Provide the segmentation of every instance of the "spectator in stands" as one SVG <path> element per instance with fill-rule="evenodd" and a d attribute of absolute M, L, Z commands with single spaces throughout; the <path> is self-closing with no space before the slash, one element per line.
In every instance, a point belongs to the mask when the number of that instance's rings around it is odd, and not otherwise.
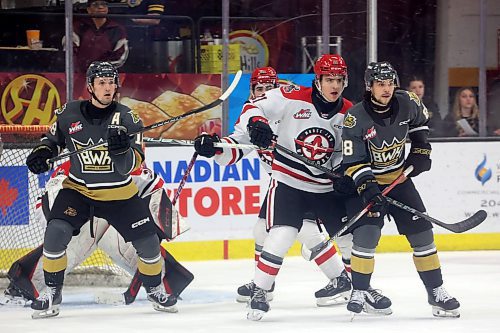
<path fill-rule="evenodd" d="M 412 76 L 410 80 L 408 85 L 407 90 L 415 93 L 424 104 L 427 108 L 429 112 L 429 120 L 428 124 L 430 131 L 429 135 L 432 137 L 438 137 L 442 136 L 442 130 L 443 122 L 439 110 L 438 105 L 431 99 L 425 95 L 425 86 L 423 78 L 416 76 Z"/>
<path fill-rule="evenodd" d="M 457 136 L 461 137 L 472 136 L 477 136 L 479 133 L 479 108 L 476 99 L 475 91 L 469 87 L 463 87 L 456 92 L 452 108 L 444 120 L 445 122 L 445 132 L 446 136 Z"/>
<path fill-rule="evenodd" d="M 75 60 L 75 71 L 84 73 L 90 64 L 95 61 L 106 61 L 111 63 L 117 68 L 122 66 L 125 62 L 129 53 L 128 43 L 126 33 L 124 26 L 104 16 L 108 15 L 108 5 L 106 1 L 89 0 L 87 3 L 87 13 L 92 16 L 76 19 L 73 25 L 73 45 Z M 63 46 L 65 46 L 65 38 L 63 38 Z"/>
<path fill-rule="evenodd" d="M 129 8 L 128 14 L 143 15 L 163 15 L 165 7 L 165 1 L 161 0 L 126 0 L 127 4 Z M 134 23 L 148 25 L 156 25 L 160 23 L 161 19 L 146 19 L 138 18 L 132 20 Z"/>

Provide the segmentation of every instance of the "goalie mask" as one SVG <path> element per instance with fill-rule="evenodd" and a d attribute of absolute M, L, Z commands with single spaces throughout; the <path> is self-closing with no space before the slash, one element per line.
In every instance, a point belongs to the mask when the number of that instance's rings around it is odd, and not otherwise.
<path fill-rule="evenodd" d="M 370 91 L 374 81 L 378 81 L 393 80 L 396 87 L 400 87 L 399 78 L 397 72 L 392 65 L 388 62 L 384 61 L 385 62 L 372 62 L 367 66 L 364 77 L 367 92 Z"/>

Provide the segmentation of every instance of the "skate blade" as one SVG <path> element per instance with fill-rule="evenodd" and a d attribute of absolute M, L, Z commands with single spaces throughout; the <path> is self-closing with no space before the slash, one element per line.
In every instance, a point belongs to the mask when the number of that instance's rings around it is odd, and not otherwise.
<path fill-rule="evenodd" d="M 58 315 L 59 313 L 59 305 L 54 305 L 51 309 L 43 310 L 35 310 L 34 314 L 33 312 L 32 315 L 32 319 L 40 319 L 54 317 Z"/>
<path fill-rule="evenodd" d="M 247 313 L 247 319 L 249 320 L 256 321 L 260 321 L 263 317 L 266 312 L 261 310 L 255 309 L 250 309 Z"/>
<path fill-rule="evenodd" d="M 392 314 L 392 310 L 390 307 L 383 309 L 376 309 L 370 305 L 366 303 L 365 304 L 363 308 L 363 312 L 368 313 L 366 314 L 383 315 L 390 315 Z"/>
<path fill-rule="evenodd" d="M 13 297 L 15 298 L 9 297 L 0 297 L 0 305 L 4 306 L 13 307 L 23 307 L 27 306 L 30 301 L 25 299 L 21 297 Z"/>
<path fill-rule="evenodd" d="M 318 307 L 325 307 L 339 305 L 347 304 L 349 300 L 351 291 L 346 291 L 330 297 L 326 297 L 318 298 L 316 299 L 316 303 Z"/>
<path fill-rule="evenodd" d="M 236 301 L 239 303 L 248 303 L 250 300 L 251 299 L 250 296 L 245 296 L 237 294 L 239 295 L 236 297 Z"/>
<path fill-rule="evenodd" d="M 176 305 L 168 306 L 169 307 L 162 306 L 156 303 L 152 303 L 154 310 L 161 312 L 173 313 L 177 313 L 178 311 L 178 309 Z"/>
<path fill-rule="evenodd" d="M 440 307 L 434 306 L 432 308 L 433 315 L 434 317 L 447 318 L 460 318 L 460 314 L 458 308 L 453 310 L 446 310 Z"/>

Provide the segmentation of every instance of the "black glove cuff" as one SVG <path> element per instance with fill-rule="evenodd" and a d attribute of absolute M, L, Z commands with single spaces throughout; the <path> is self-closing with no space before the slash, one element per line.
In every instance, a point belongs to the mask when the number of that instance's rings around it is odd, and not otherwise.
<path fill-rule="evenodd" d="M 375 178 L 370 177 L 366 177 L 366 178 L 361 180 L 361 182 L 359 186 L 357 186 L 357 191 L 359 195 L 363 197 L 366 202 L 369 202 L 376 195 L 381 193 L 380 189 L 377 182 Z"/>
<path fill-rule="evenodd" d="M 428 157 L 430 157 L 430 156 L 432 149 L 430 143 L 420 143 L 416 142 L 411 144 L 410 154 L 420 155 L 424 155 Z"/>
<path fill-rule="evenodd" d="M 34 148 L 31 154 L 36 153 L 34 152 L 39 153 L 43 151 L 41 150 L 47 150 L 46 154 L 50 154 L 50 157 L 54 157 L 54 152 L 51 147 L 50 147 L 46 145 L 41 145 L 39 146 Z M 44 154 L 46 153 L 41 153 Z"/>

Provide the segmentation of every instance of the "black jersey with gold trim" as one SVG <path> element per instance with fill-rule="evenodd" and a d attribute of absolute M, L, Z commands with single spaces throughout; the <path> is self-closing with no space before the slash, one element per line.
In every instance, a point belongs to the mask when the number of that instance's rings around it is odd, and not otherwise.
<path fill-rule="evenodd" d="M 74 151 L 82 149 L 96 143 L 105 142 L 109 124 L 125 126 L 130 134 L 143 128 L 142 121 L 126 106 L 116 103 L 116 107 L 107 116 L 97 123 L 84 116 L 84 109 L 87 101 L 74 101 L 66 104 L 63 108 L 56 110 L 57 120 L 42 139 L 40 143 L 49 146 L 55 151 L 59 151 L 64 148 Z M 63 188 L 72 188 L 92 199 L 104 201 L 128 199 L 138 192 L 137 186 L 132 182 L 130 174 L 121 174 L 117 171 L 114 163 L 109 155 L 106 146 L 100 146 L 70 157 L 71 166 L 68 177 L 63 184 Z M 141 166 L 144 159 L 142 148 L 142 134 L 137 134 L 135 140 L 131 140 L 131 172 Z"/>
<path fill-rule="evenodd" d="M 427 122 L 429 118 L 427 110 L 425 106 L 414 93 L 403 90 L 397 90 L 394 94 L 390 109 L 384 113 L 391 117 L 385 117 L 373 111 L 368 101 L 361 102 L 352 107 L 345 116 L 342 136 L 343 142 L 343 163 L 347 175 L 351 176 L 356 184 L 365 177 L 375 177 L 380 184 L 389 184 L 400 175 L 403 169 L 405 158 L 405 146 L 406 138 L 409 133 L 415 133 L 419 131 L 428 131 Z"/>

